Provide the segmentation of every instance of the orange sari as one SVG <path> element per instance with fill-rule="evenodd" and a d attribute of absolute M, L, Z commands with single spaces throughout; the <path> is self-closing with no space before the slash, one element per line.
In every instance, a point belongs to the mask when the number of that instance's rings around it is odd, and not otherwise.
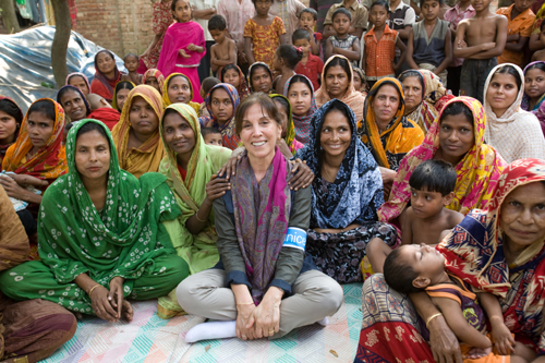
<path fill-rule="evenodd" d="M 54 180 L 68 171 L 64 146 L 61 145 L 65 121 L 65 114 L 63 109 L 60 104 L 49 98 L 42 98 L 33 103 L 45 100 L 53 103 L 55 107 L 55 118 L 52 132 L 45 146 L 39 150 L 34 156 L 28 159 L 26 156 L 33 146 L 27 131 L 27 122 L 29 114 L 27 113 L 22 123 L 19 135 L 15 143 L 9 147 L 2 162 L 2 169 L 6 171 L 11 171 L 17 174 L 27 174 L 45 180 Z"/>

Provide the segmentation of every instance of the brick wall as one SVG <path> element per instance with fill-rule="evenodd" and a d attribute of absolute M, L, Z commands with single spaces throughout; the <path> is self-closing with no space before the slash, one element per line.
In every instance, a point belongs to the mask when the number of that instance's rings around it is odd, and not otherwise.
<path fill-rule="evenodd" d="M 108 49 L 115 53 L 121 57 L 130 52 L 140 54 L 147 49 L 154 36 L 151 23 L 152 17 L 152 0 L 76 0 L 77 14 L 77 24 L 75 30 L 88 39 L 96 43 L 100 46 Z"/>

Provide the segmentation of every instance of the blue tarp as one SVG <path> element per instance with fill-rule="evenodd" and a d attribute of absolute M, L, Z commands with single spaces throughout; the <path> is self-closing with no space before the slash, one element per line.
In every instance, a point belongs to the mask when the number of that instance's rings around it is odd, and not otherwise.
<path fill-rule="evenodd" d="M 0 35 L 0 95 L 12 97 L 25 112 L 32 102 L 40 98 L 46 97 L 56 99 L 57 87 L 55 82 L 51 65 L 51 48 L 55 31 L 55 26 L 39 26 L 11 35 Z M 72 30 L 67 52 L 67 63 L 69 72 L 81 72 L 88 76 L 90 83 L 95 73 L 94 62 L 94 55 L 103 48 L 84 38 Z M 126 71 L 122 60 L 116 56 L 116 62 L 119 70 Z M 48 88 L 48 84 L 55 89 Z"/>

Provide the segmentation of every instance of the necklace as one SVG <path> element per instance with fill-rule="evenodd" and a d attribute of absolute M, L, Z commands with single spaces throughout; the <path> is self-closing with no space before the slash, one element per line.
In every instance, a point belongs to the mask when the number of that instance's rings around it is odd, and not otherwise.
<path fill-rule="evenodd" d="M 337 178 L 330 178 L 332 177 L 328 174 L 330 173 L 328 172 L 326 167 L 325 164 L 322 167 L 322 168 L 325 172 L 326 175 L 329 180 L 334 180 L 330 183 L 334 183 L 336 179 Z"/>

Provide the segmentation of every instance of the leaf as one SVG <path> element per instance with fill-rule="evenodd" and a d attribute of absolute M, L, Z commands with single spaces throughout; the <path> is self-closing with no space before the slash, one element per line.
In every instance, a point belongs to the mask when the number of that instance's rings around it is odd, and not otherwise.
<path fill-rule="evenodd" d="M 209 344 L 204 348 L 205 350 L 206 353 L 211 347 L 211 344 Z"/>
<path fill-rule="evenodd" d="M 330 350 L 329 352 L 337 358 L 338 358 L 338 355 L 336 351 L 334 350 Z"/>

